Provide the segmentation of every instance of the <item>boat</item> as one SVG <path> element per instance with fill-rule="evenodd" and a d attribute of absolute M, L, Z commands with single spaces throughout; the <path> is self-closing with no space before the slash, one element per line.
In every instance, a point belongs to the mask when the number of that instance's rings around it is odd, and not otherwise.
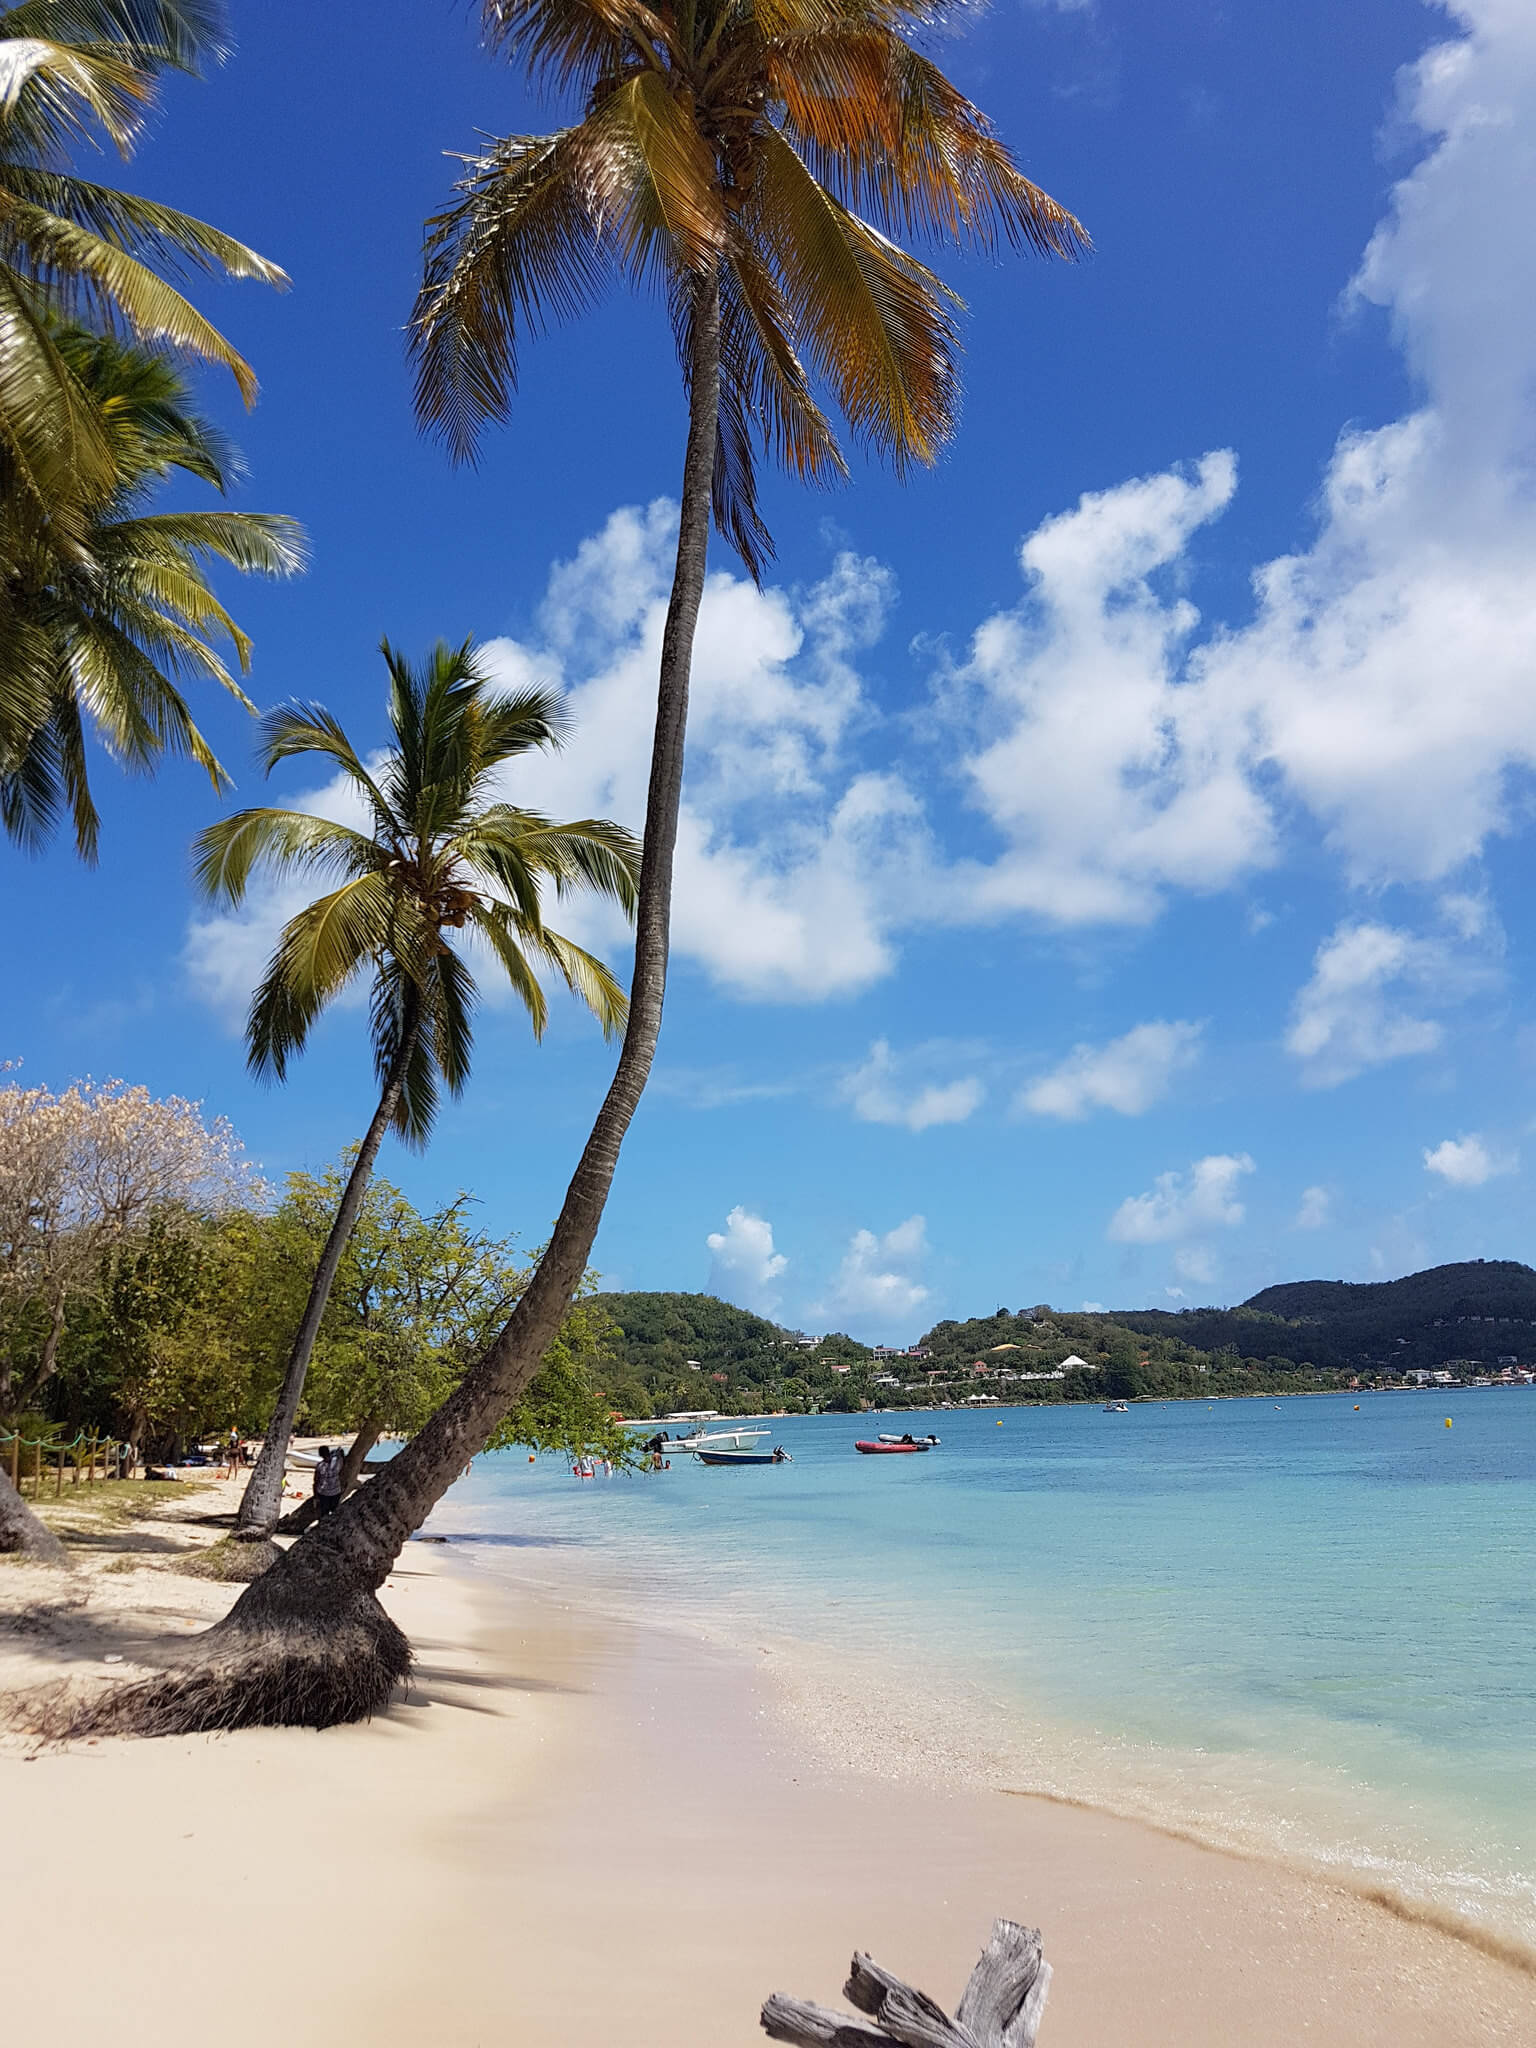
<path fill-rule="evenodd" d="M 793 1462 L 790 1455 L 782 1446 L 778 1446 L 766 1453 L 748 1449 L 701 1450 L 694 1453 L 701 1464 L 712 1466 L 771 1465 Z"/>
<path fill-rule="evenodd" d="M 1102 1412 L 1110 1414 L 1124 1414 L 1129 1413 L 1128 1403 L 1123 1401 L 1105 1403 Z"/>
<path fill-rule="evenodd" d="M 876 1440 L 856 1440 L 854 1449 L 863 1454 L 883 1454 L 900 1455 L 926 1452 L 932 1447 L 928 1439 L 905 1439 L 889 1440 L 881 1438 Z"/>
<path fill-rule="evenodd" d="M 881 1433 L 878 1438 L 879 1443 L 886 1445 L 910 1445 L 914 1444 L 930 1447 L 940 1446 L 941 1440 L 935 1433 L 928 1433 L 924 1436 L 915 1438 L 909 1433 L 901 1435 Z"/>
<path fill-rule="evenodd" d="M 664 1439 L 662 1448 L 664 1455 L 673 1451 L 698 1453 L 703 1452 L 749 1451 L 772 1433 L 765 1429 L 740 1429 L 696 1433 L 688 1437 L 675 1439 Z"/>

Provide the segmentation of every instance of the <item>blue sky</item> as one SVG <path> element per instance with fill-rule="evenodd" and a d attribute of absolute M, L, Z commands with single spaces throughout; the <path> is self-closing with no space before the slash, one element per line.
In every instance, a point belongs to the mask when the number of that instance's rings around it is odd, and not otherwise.
<path fill-rule="evenodd" d="M 659 1068 L 622 1163 L 595 1260 L 611 1286 L 715 1288 L 792 1323 L 891 1340 L 1000 1303 L 1121 1306 L 1238 1299 L 1279 1278 L 1385 1276 L 1445 1258 L 1527 1256 L 1531 1221 L 1531 764 L 1536 758 L 1536 242 L 1536 18 L 1526 0 L 1295 0 L 1287 7 L 1012 4 L 983 15 L 943 55 L 1037 179 L 1087 221 L 1097 252 L 1084 266 L 943 261 L 968 303 L 965 414 L 942 466 L 901 486 L 864 464 L 836 495 L 768 489 L 780 560 L 759 594 L 717 543 L 701 636 L 672 983 Z M 502 673 L 562 681 L 580 724 L 567 754 L 519 787 L 553 809 L 639 818 L 646 711 L 680 455 L 681 403 L 663 318 L 627 299 L 529 349 L 517 416 L 466 475 L 413 433 L 401 345 L 421 231 L 475 133 L 554 125 L 476 46 L 467 9 L 441 0 L 314 6 L 235 5 L 236 53 L 209 81 L 177 84 L 125 182 L 215 219 L 288 267 L 294 290 L 201 293 L 263 377 L 254 414 L 207 385 L 250 460 L 241 504 L 299 515 L 315 548 L 303 581 L 230 593 L 256 642 L 255 697 L 319 697 L 367 744 L 383 738 L 378 635 L 417 650 L 439 635 L 491 641 Z M 213 920 L 190 897 L 185 849 L 217 805 L 188 769 L 127 783 L 102 765 L 103 865 L 2 851 L 9 913 L 1 1047 L 31 1083 L 116 1074 L 227 1114 L 269 1176 L 323 1162 L 360 1131 L 372 1105 L 362 1012 L 339 1009 L 282 1091 L 247 1079 L 238 1023 L 283 904 Z M 511 1008 L 487 1002 L 472 1085 L 423 1160 L 389 1149 L 384 1167 L 422 1201 L 474 1189 L 494 1227 L 542 1236 L 608 1073 L 610 1053 L 567 1005 L 538 1049 Z M 249 721 L 210 702 L 205 723 L 252 801 Z M 327 801 L 301 763 L 274 780 L 281 795 Z M 585 911 L 570 928 L 617 955 L 623 935 Z"/>

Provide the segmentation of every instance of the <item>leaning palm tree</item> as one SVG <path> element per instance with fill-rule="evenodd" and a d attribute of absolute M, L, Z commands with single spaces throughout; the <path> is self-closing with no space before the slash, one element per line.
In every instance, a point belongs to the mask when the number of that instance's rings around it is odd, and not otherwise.
<path fill-rule="evenodd" d="M 536 1372 L 584 1272 L 620 1151 L 649 1073 L 662 1013 L 692 645 L 703 588 L 711 514 L 751 567 L 769 546 L 754 496 L 754 459 L 761 448 L 807 479 L 834 476 L 842 460 L 817 390 L 830 393 L 855 434 L 901 469 L 935 459 L 955 419 L 958 300 L 893 238 L 908 232 L 1071 256 L 1085 239 L 1077 222 L 1019 171 L 983 115 L 908 38 L 958 11 L 956 0 L 481 0 L 488 44 L 578 101 L 575 122 L 545 137 L 510 136 L 468 159 L 456 203 L 429 226 L 425 276 L 412 331 L 420 415 L 460 456 L 472 454 L 480 426 L 510 409 L 520 340 L 552 319 L 587 308 L 614 275 L 667 293 L 689 406 L 675 572 L 663 634 L 629 1012 L 620 1058 L 543 1255 L 507 1325 L 458 1388 L 379 1477 L 244 1592 L 224 1623 L 190 1649 L 184 1672 L 112 1695 L 91 1725 L 148 1729 L 355 1718 L 381 1703 L 410 1665 L 409 1645 L 374 1597 L 401 1547 Z"/>
<path fill-rule="evenodd" d="M 0 491 L 0 668 L 37 679 L 31 718 L 0 723 L 0 829 L 33 849 L 44 843 L 67 811 L 81 858 L 95 858 L 99 823 L 88 780 L 87 727 L 129 768 L 150 768 L 162 753 L 190 756 L 221 789 L 229 780 L 196 724 L 181 690 L 185 679 L 211 680 L 252 708 L 213 642 L 226 637 L 240 672 L 249 669 L 250 641 L 216 596 L 208 577 L 213 562 L 275 577 L 295 572 L 304 560 L 302 531 L 290 518 L 220 509 L 156 514 L 146 509 L 156 487 L 174 473 L 193 476 L 224 493 L 240 472 L 240 460 L 221 433 L 193 410 L 183 371 L 164 354 L 94 332 L 49 324 L 50 343 L 96 417 L 112 463 L 108 490 L 81 494 L 83 548 L 60 543 L 56 528 L 32 518 L 24 497 Z"/>
<path fill-rule="evenodd" d="M 220 230 L 169 207 L 75 175 L 69 167 L 72 146 L 102 138 L 128 157 L 153 106 L 157 73 L 192 70 L 223 53 L 218 0 L 27 0 L 0 10 L 0 487 L 15 526 L 28 519 L 54 549 L 87 561 L 90 513 L 114 487 L 111 438 L 57 343 L 55 319 L 126 331 L 138 340 L 228 367 L 248 404 L 256 393 L 254 376 L 244 359 L 170 281 L 188 268 L 286 285 L 282 270 Z M 0 664 L 0 746 L 35 727 L 49 694 L 49 677 L 26 638 L 6 644 Z"/>
<path fill-rule="evenodd" d="M 236 1520 L 241 1537 L 265 1538 L 278 1518 L 285 1461 L 309 1363 L 338 1266 L 356 1224 L 383 1138 L 390 1129 L 418 1149 L 428 1142 L 443 1085 L 456 1097 L 469 1079 L 476 986 L 472 967 L 449 934 L 463 932 L 501 973 L 541 1037 L 549 1012 L 538 970 L 558 976 L 611 1034 L 623 1026 L 627 1002 L 606 965 L 544 922 L 544 896 L 591 890 L 633 913 L 640 853 L 631 833 L 604 819 L 559 823 L 505 800 L 498 788 L 509 765 L 532 751 L 559 746 L 566 727 L 558 696 L 542 688 L 509 693 L 494 689 L 471 645 L 439 646 L 417 667 L 384 642 L 393 745 L 381 760 L 366 764 L 333 716 L 317 705 L 280 707 L 264 720 L 261 754 L 268 773 L 283 760 L 312 754 L 340 772 L 365 828 L 306 811 L 272 808 L 246 809 L 210 825 L 195 842 L 195 879 L 210 900 L 239 906 L 257 869 L 278 877 L 319 873 L 336 884 L 287 921 L 252 1005 L 247 1026 L 248 1063 L 257 1074 L 282 1081 L 319 1018 L 344 990 L 367 977 L 379 1103 L 357 1151 L 314 1276 L 264 1443 Z"/>

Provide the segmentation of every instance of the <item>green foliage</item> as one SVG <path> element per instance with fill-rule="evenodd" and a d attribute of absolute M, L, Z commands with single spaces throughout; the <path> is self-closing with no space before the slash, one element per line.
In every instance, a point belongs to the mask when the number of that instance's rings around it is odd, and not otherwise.
<path fill-rule="evenodd" d="M 256 1435 L 265 1423 L 349 1163 L 344 1160 L 318 1174 L 291 1174 L 282 1201 L 270 1212 L 236 1210 L 212 1221 L 179 1210 L 159 1212 L 101 1257 L 95 1290 L 82 1298 L 71 1318 L 53 1391 L 54 1420 L 70 1435 L 82 1427 L 160 1447 L 187 1443 L 234 1428 Z M 423 1215 L 387 1180 L 375 1179 L 342 1260 L 310 1367 L 300 1425 L 310 1434 L 413 1434 L 446 1397 L 510 1314 L 531 1269 L 514 1241 L 473 1228 L 467 1196 Z M 523 1398 L 499 1431 L 494 1443 L 625 1461 L 632 1443 L 614 1421 L 608 1383 L 618 1362 L 610 1348 L 614 1325 L 588 1285 Z"/>
<path fill-rule="evenodd" d="M 130 766 L 152 766 L 164 752 L 189 754 L 218 782 L 224 777 L 176 687 L 183 671 L 234 685 L 208 644 L 208 629 L 229 634 L 243 665 L 246 644 L 213 595 L 201 563 L 209 554 L 243 568 L 294 566 L 297 529 L 243 514 L 189 514 L 155 520 L 129 515 L 143 482 L 178 466 L 222 487 L 222 465 L 181 432 L 144 441 L 144 396 L 157 377 L 178 383 L 170 411 L 185 400 L 165 351 L 229 367 L 248 403 L 256 390 L 250 366 L 166 278 L 185 268 L 285 284 L 280 269 L 221 232 L 170 207 L 79 178 L 66 166 L 75 147 L 106 140 L 128 156 L 153 105 L 158 73 L 190 69 L 219 49 L 212 8 L 203 0 L 36 0 L 0 10 L 0 53 L 7 87 L 0 99 L 0 334 L 0 824 L 11 837 L 35 846 L 69 809 L 80 854 L 93 858 L 98 825 L 87 782 L 86 724 Z"/>
<path fill-rule="evenodd" d="M 470 929 L 528 1012 L 536 1037 L 544 1030 L 548 1010 L 537 969 L 551 970 L 612 1035 L 628 1013 L 624 994 L 607 966 L 544 922 L 543 898 L 588 888 L 633 913 L 641 852 L 632 834 L 608 819 L 557 822 L 501 800 L 498 780 L 511 761 L 561 744 L 565 721 L 558 696 L 546 690 L 497 691 L 472 646 L 439 643 L 425 663 L 414 666 L 384 641 L 392 747 L 368 766 L 335 718 L 318 704 L 281 706 L 264 720 L 262 754 L 267 770 L 301 755 L 317 755 L 348 782 L 369 825 L 365 831 L 305 812 L 253 807 L 220 820 L 200 834 L 193 851 L 196 880 L 209 899 L 238 908 L 257 870 L 288 878 L 315 875 L 334 883 L 286 923 L 249 1013 L 246 1042 L 252 1071 L 281 1080 L 320 1016 L 352 984 L 368 978 L 375 1066 L 382 1087 L 402 1072 L 393 1128 L 407 1142 L 421 1147 L 430 1135 L 442 1084 L 457 1097 L 468 1079 L 478 989 L 452 934 Z"/>
<path fill-rule="evenodd" d="M 1240 1354 L 1304 1358 L 1319 1366 L 1348 1370 L 1430 1368 L 1469 1358 L 1492 1364 L 1501 1354 L 1536 1363 L 1536 1270 L 1519 1262 L 1477 1260 L 1432 1268 L 1389 1282 L 1363 1284 L 1327 1281 L 1290 1282 L 1264 1290 L 1236 1308 L 1128 1312 L 1119 1319 L 1133 1330 L 1212 1350 L 1228 1347 Z"/>

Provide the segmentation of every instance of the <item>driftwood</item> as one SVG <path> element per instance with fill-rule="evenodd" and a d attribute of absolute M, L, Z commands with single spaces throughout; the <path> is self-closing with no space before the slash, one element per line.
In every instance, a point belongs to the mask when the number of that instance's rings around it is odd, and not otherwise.
<path fill-rule="evenodd" d="M 774 1994 L 762 2005 L 761 2025 L 771 2038 L 802 2048 L 940 2048 L 1034 2048 L 1052 1972 L 1043 1958 L 1040 1931 L 998 1918 L 952 2018 L 927 1995 L 903 1983 L 860 1952 L 854 1955 L 844 1997 L 874 2024 L 814 2003 Z"/>

